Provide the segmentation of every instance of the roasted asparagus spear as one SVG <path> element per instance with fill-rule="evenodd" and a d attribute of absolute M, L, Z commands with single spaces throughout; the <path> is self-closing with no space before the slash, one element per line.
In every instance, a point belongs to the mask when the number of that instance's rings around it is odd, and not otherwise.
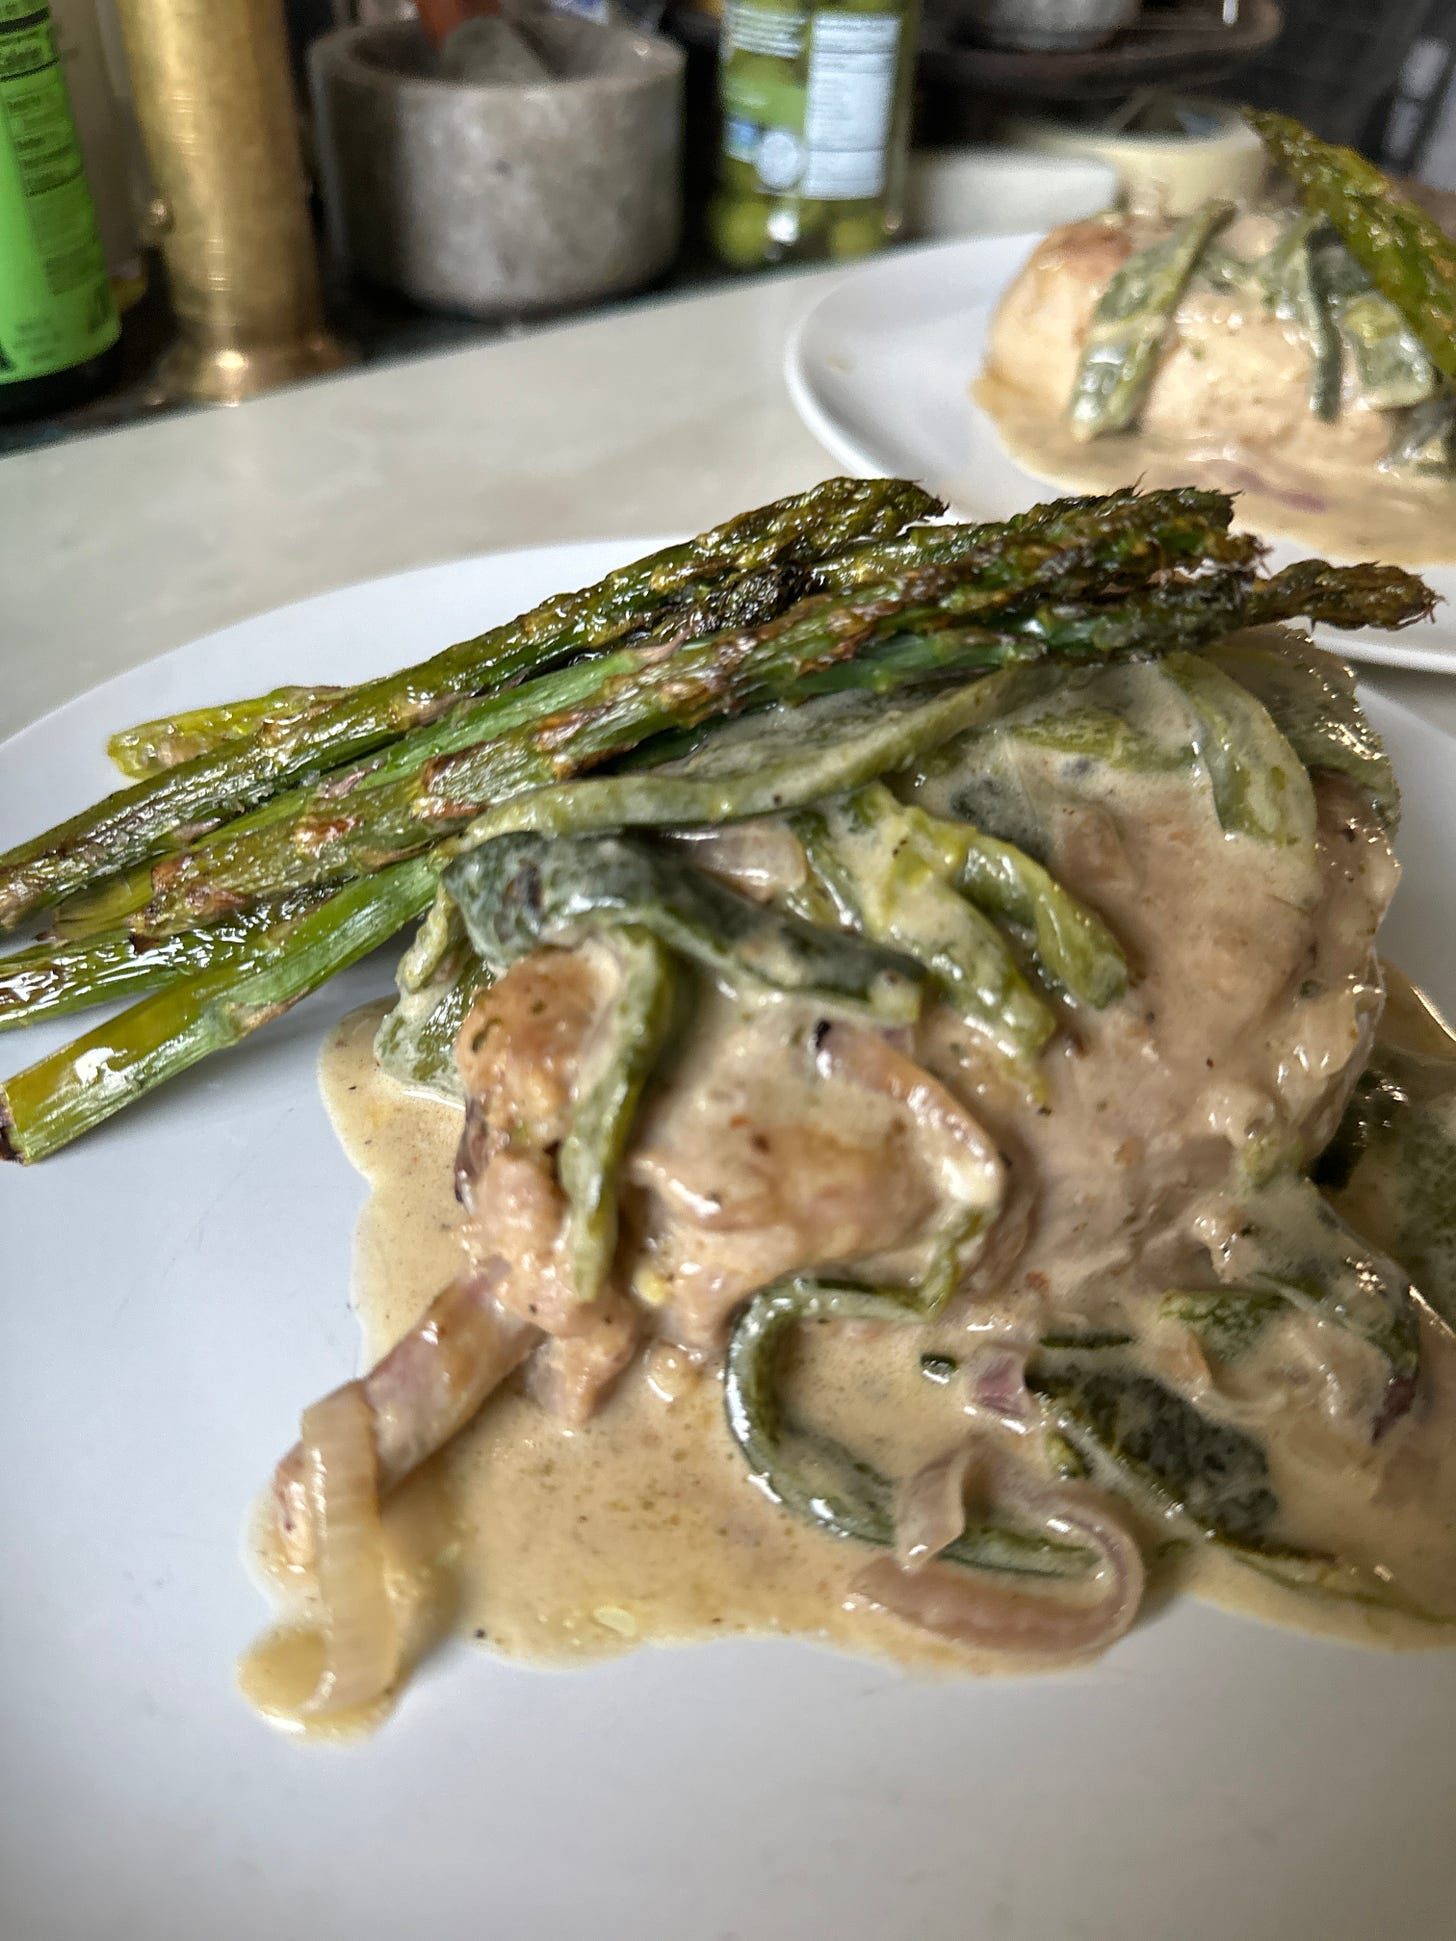
<path fill-rule="evenodd" d="M 689 608 L 723 579 L 777 562 L 808 561 L 857 539 L 892 534 L 940 505 L 909 482 L 839 480 L 739 517 L 706 534 L 620 569 L 584 591 L 550 597 L 516 620 L 440 652 L 416 666 L 352 689 L 320 711 L 269 725 L 240 741 L 227 741 L 194 759 L 158 772 L 0 857 L 0 929 L 96 880 L 156 855 L 171 844 L 178 827 L 219 822 L 255 807 L 287 784 L 376 749 L 465 696 L 545 668 L 661 620 L 670 602 Z"/>
<path fill-rule="evenodd" d="M 1439 371 L 1456 380 L 1456 243 L 1414 203 L 1399 194 L 1383 173 L 1357 151 L 1324 143 L 1293 118 L 1267 110 L 1246 109 L 1246 114 L 1277 166 L 1292 178 L 1306 207 L 1326 215 L 1379 292 L 1397 308 Z"/>

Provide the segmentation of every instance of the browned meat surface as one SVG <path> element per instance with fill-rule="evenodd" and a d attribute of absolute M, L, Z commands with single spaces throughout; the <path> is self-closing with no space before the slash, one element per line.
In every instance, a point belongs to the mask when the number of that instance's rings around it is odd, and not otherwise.
<path fill-rule="evenodd" d="M 479 997 L 462 1027 L 457 1054 L 466 1091 L 467 1113 L 457 1164 L 457 1192 L 466 1213 L 461 1230 L 463 1243 L 477 1261 L 504 1260 L 507 1269 L 498 1296 L 502 1307 L 552 1334 L 581 1334 L 595 1325 L 597 1304 L 580 1304 L 560 1242 L 566 1207 L 555 1172 L 555 1150 L 568 1129 L 577 1072 L 612 990 L 609 965 L 590 951 L 545 949 L 519 962 Z"/>
<path fill-rule="evenodd" d="M 1372 938 L 1395 887 L 1397 869 L 1389 844 L 1362 798 L 1340 779 L 1319 777 L 1315 790 L 1319 819 L 1318 869 L 1280 863 L 1265 845 L 1218 838 L 1206 797 L 1149 782 L 1130 792 L 1125 814 L 1069 805 L 1057 823 L 1050 863 L 1059 880 L 1097 905 L 1140 968 L 1130 996 L 1089 1026 L 1085 1044 L 1066 1038 L 1048 1050 L 1046 1109 L 1013 1110 L 1004 1126 L 989 1099 L 986 1116 L 1017 1154 L 1017 1176 L 1035 1182 L 1036 1208 L 1030 1238 L 1002 1293 L 1016 1306 L 1034 1296 L 1090 1327 L 1118 1324 L 1121 1302 L 1208 1277 L 1208 1252 L 1200 1226 L 1213 1198 L 1237 1193 L 1240 1158 L 1251 1134 L 1289 1135 L 1310 1149 L 1322 1144 L 1366 1051 L 1382 993 Z M 937 1070 L 955 1072 L 944 1024 Z M 1210 834 L 1223 851 L 1211 868 Z"/>
<path fill-rule="evenodd" d="M 467 1119 L 457 1163 L 457 1190 L 466 1212 L 461 1241 L 477 1262 L 500 1261 L 504 1269 L 496 1297 L 501 1309 L 551 1337 L 538 1354 L 532 1377 L 537 1393 L 555 1414 L 582 1420 L 631 1357 L 639 1331 L 636 1309 L 611 1287 L 591 1303 L 578 1300 L 563 1242 L 566 1206 L 555 1171 L 555 1150 L 568 1128 L 578 1071 L 613 989 L 610 963 L 599 952 L 543 949 L 515 965 L 478 999 L 461 1030 L 458 1056 L 467 1096 Z"/>
<path fill-rule="evenodd" d="M 567 1129 L 575 1074 L 582 1050 L 597 1020 L 604 995 L 602 974 L 587 952 L 544 949 L 519 962 L 479 997 L 466 1020 L 457 1047 L 457 1059 L 475 1120 L 491 1151 L 508 1145 L 545 1150 L 559 1141 Z"/>
<path fill-rule="evenodd" d="M 978 1190 L 995 1199 L 999 1163 L 985 1144 L 966 1156 L 962 1118 L 951 1127 L 925 1111 L 912 1074 L 939 1096 L 941 1090 L 907 1058 L 893 1053 L 900 1084 L 886 1082 L 883 1070 L 830 1047 L 885 1042 L 878 1034 L 836 1024 L 827 1031 L 800 1007 L 770 1006 L 746 1013 L 719 1001 L 709 1007 L 676 1084 L 662 1094 L 646 1116 L 631 1164 L 631 1179 L 643 1193 L 643 1242 L 635 1285 L 660 1308 L 659 1331 L 700 1350 L 718 1346 L 732 1312 L 750 1292 L 784 1273 L 849 1262 L 887 1261 L 926 1234 L 944 1200 L 949 1167 L 957 1196 Z"/>
<path fill-rule="evenodd" d="M 1305 470 L 1315 481 L 1323 467 L 1371 469 L 1383 458 L 1389 441 L 1389 418 L 1348 395 L 1335 422 L 1324 422 L 1308 408 L 1309 352 L 1295 327 L 1254 299 L 1195 285 L 1186 292 L 1166 338 L 1139 425 L 1141 435 L 1204 455 L 1244 452 L 1276 463 L 1280 475 Z M 1055 421 L 1065 413 L 1091 314 L 1106 285 L 1133 249 L 1153 239 L 1157 229 L 1108 216 L 1062 227 L 1045 238 L 1004 296 L 991 323 L 986 373 Z M 1252 232 L 1261 219 L 1251 215 L 1224 235 L 1231 247 L 1251 248 L 1260 238 Z"/>
<path fill-rule="evenodd" d="M 438 1295 L 423 1318 L 358 1384 L 373 1414 L 380 1491 L 385 1493 L 451 1438 L 534 1347 L 542 1367 L 532 1376 L 542 1400 L 567 1419 L 582 1420 L 633 1353 L 638 1331 L 635 1308 L 612 1289 L 586 1305 L 577 1301 L 559 1244 L 565 1207 L 554 1170 L 554 1149 L 568 1126 L 577 1067 L 611 986 L 589 953 L 549 950 L 525 960 L 481 995 L 462 1027 L 457 1055 L 467 1090 L 467 1117 L 457 1160 L 457 1190 L 464 1209 L 459 1238 L 471 1265 Z M 294 1563 L 312 1555 L 314 1531 L 301 1450 L 295 1447 L 275 1471 L 274 1490 L 281 1550 Z"/>
<path fill-rule="evenodd" d="M 1070 396 L 1085 333 L 1098 297 L 1132 251 L 1131 232 L 1113 218 L 1100 217 L 1054 229 L 1044 238 L 1003 297 L 990 326 L 987 369 L 1010 387 L 1042 403 L 1051 415 L 1060 416 Z"/>
<path fill-rule="evenodd" d="M 541 1342 L 528 1368 L 532 1394 L 552 1415 L 575 1425 L 587 1420 L 635 1355 L 642 1333 L 642 1316 L 635 1302 L 609 1288 L 593 1304 L 577 1310 L 576 1325 L 570 1330 L 554 1333 Z"/>

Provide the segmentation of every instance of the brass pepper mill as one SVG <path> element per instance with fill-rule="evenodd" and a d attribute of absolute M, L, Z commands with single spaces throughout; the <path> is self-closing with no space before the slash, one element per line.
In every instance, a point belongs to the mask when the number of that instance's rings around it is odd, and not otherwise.
<path fill-rule="evenodd" d="M 158 373 L 165 394 L 199 401 L 235 403 L 266 389 L 340 366 L 348 353 L 324 325 L 317 259 L 309 211 L 281 0 L 118 0 L 139 121 L 159 200 L 158 219 L 180 336 Z"/>

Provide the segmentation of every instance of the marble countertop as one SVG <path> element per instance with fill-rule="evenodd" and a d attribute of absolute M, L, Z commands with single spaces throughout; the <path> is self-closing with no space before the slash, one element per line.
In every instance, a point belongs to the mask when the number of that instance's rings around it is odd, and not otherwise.
<path fill-rule="evenodd" d="M 787 330 L 841 270 L 773 277 L 539 330 L 529 336 L 322 380 L 227 411 L 190 412 L 0 458 L 0 738 L 110 675 L 237 619 L 333 587 L 464 554 L 547 542 L 700 529 L 739 509 L 806 486 L 836 468 L 792 411 L 780 371 Z M 1456 733 L 1456 678 L 1372 669 L 1370 684 Z M 401 641 L 402 663 L 431 644 Z"/>

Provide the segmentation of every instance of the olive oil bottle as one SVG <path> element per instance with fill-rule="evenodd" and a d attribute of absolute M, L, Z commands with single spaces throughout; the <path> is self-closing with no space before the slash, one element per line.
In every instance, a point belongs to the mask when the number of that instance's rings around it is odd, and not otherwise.
<path fill-rule="evenodd" d="M 119 318 L 83 164 L 49 8 L 44 0 L 0 0 L 0 421 L 66 409 L 104 388 L 113 375 L 119 352 Z"/>
<path fill-rule="evenodd" d="M 717 191 L 710 213 L 710 235 L 717 256 L 732 267 L 744 269 L 781 261 L 852 258 L 879 248 L 898 232 L 903 215 L 903 185 L 918 17 L 914 0 L 827 0 L 827 4 L 794 4 L 794 0 L 727 0 L 720 43 L 719 88 L 723 127 Z"/>

